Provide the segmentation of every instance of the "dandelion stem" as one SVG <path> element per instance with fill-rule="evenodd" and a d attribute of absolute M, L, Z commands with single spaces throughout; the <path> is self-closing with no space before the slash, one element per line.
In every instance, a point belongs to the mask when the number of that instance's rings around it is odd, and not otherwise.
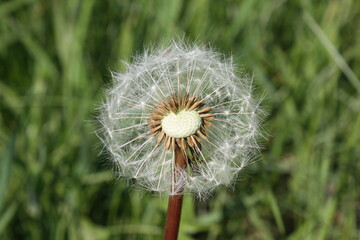
<path fill-rule="evenodd" d="M 173 186 L 178 190 L 171 189 L 174 194 L 170 195 L 168 205 L 168 209 L 163 240 L 176 240 L 178 236 L 179 227 L 180 223 L 181 213 L 183 198 L 183 187 L 179 186 L 178 179 L 181 176 L 181 172 L 177 171 L 180 169 L 180 171 L 186 168 L 186 156 L 184 152 L 177 146 L 174 151 L 175 151 L 175 163 L 177 170 L 174 171 Z"/>

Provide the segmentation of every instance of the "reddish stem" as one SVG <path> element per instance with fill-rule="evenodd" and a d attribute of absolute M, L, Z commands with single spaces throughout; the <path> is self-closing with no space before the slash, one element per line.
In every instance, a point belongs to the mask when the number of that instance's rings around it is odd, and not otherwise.
<path fill-rule="evenodd" d="M 163 240 L 176 240 L 178 236 L 179 227 L 180 223 L 181 213 L 183 197 L 183 189 L 176 195 L 172 195 L 169 197 L 167 217 L 166 219 L 165 230 L 163 238 Z M 176 146 L 175 151 L 175 164 L 178 168 L 183 169 L 187 168 L 186 167 L 186 157 L 184 152 L 182 152 L 180 148 Z M 174 181 L 177 182 L 176 179 L 178 174 L 174 173 Z"/>
<path fill-rule="evenodd" d="M 182 205 L 183 195 L 173 195 L 169 197 L 168 208 L 167 218 L 165 228 L 165 232 L 163 238 L 165 240 L 176 240 L 178 236 L 181 214 Z"/>

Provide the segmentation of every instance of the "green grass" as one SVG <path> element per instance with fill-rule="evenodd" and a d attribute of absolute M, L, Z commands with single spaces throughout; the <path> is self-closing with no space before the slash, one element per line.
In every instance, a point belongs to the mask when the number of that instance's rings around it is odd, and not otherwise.
<path fill-rule="evenodd" d="M 359 239 L 359 214 L 360 188 L 356 184 L 360 179 L 360 113 L 360 27 L 360 2 L 355 0 L 337 1 L 230 0 L 222 1 L 209 0 L 187 1 L 176 0 L 134 1 L 66 0 L 62 1 L 30 0 L 10 0 L 0 2 L 0 239 L 100 239 L 160 239 L 165 218 L 167 199 L 132 190 L 125 181 L 116 182 L 107 163 L 105 155 L 99 155 L 101 148 L 99 141 L 93 133 L 97 126 L 94 115 L 103 95 L 102 89 L 111 81 L 110 70 L 124 70 L 122 60 L 131 62 L 131 55 L 142 51 L 144 46 L 150 46 L 167 39 L 180 36 L 201 43 L 209 43 L 218 50 L 234 56 L 237 63 L 254 73 L 258 96 L 267 93 L 263 105 L 269 115 L 264 124 L 269 140 L 263 142 L 262 157 L 239 180 L 233 190 L 221 188 L 205 203 L 200 203 L 187 196 L 185 201 L 179 239 L 315 239 Z"/>

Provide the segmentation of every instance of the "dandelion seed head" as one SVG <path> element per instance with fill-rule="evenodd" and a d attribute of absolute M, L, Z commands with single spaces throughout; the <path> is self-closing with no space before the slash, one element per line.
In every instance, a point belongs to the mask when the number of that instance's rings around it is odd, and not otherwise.
<path fill-rule="evenodd" d="M 107 90 L 105 100 L 101 107 L 100 121 L 103 127 L 99 132 L 103 141 L 109 152 L 119 177 L 134 178 L 141 188 L 165 194 L 179 194 L 183 189 L 200 197 L 206 197 L 219 185 L 231 185 L 236 175 L 250 162 L 251 156 L 259 148 L 256 142 L 259 131 L 259 122 L 260 117 L 259 105 L 252 97 L 252 79 L 242 72 L 237 72 L 232 60 L 203 46 L 191 46 L 180 43 L 174 43 L 167 47 L 150 50 L 135 58 L 131 64 L 126 64 L 127 70 L 123 73 L 112 72 L 113 86 Z M 187 166 L 185 170 L 177 168 L 175 164 L 175 149 L 180 149 L 186 156 Z"/>

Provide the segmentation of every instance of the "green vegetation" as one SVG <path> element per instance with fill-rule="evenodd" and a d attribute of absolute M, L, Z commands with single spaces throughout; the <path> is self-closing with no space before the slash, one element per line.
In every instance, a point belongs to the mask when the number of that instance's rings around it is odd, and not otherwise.
<path fill-rule="evenodd" d="M 263 141 L 262 157 L 249 168 L 232 189 L 221 188 L 204 204 L 186 196 L 179 239 L 315 239 L 359 239 L 360 188 L 356 186 L 360 179 L 360 97 L 360 25 L 360 2 L 355 0 L 339 0 L 319 1 L 301 0 L 287 1 L 279 0 L 267 1 L 163 0 L 147 1 L 122 0 L 116 1 L 86 0 L 3 0 L 0 4 L 0 239 L 97 239 L 160 239 L 165 218 L 167 198 L 132 190 L 125 181 L 115 181 L 105 154 L 99 156 L 102 146 L 93 132 L 98 127 L 94 115 L 103 95 L 102 89 L 111 82 L 110 70 L 124 70 L 123 61 L 131 61 L 131 55 L 162 40 L 180 36 L 201 43 L 209 43 L 218 50 L 235 56 L 235 62 L 254 73 L 257 95 L 267 94 L 262 104 L 269 115 L 263 127 L 269 135 L 267 141 Z"/>

